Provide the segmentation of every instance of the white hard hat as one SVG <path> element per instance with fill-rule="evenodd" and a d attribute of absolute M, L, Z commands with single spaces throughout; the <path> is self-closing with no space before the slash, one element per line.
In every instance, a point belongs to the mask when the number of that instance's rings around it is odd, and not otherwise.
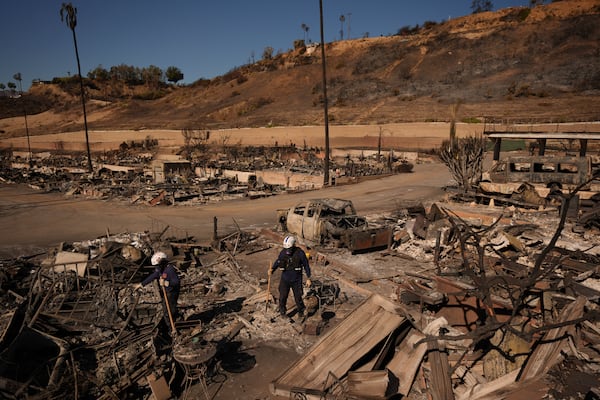
<path fill-rule="evenodd" d="M 152 255 L 151 260 L 152 265 L 159 265 L 162 260 L 166 260 L 168 258 L 166 254 L 163 252 L 157 252 Z"/>
<path fill-rule="evenodd" d="M 288 249 L 294 246 L 296 242 L 295 236 L 289 235 L 285 237 L 283 241 L 283 247 L 287 249 Z"/>

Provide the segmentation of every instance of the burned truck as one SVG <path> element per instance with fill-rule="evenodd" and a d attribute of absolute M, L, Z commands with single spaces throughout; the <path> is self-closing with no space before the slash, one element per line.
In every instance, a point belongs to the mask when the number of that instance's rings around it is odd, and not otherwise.
<path fill-rule="evenodd" d="M 373 251 L 387 248 L 391 240 L 392 230 L 388 227 L 369 227 L 365 217 L 357 215 L 353 203 L 349 200 L 329 198 L 313 199 L 304 201 L 291 208 L 278 210 L 278 220 L 283 231 L 292 233 L 309 245 L 332 245 L 336 247 L 346 247 L 354 253 Z"/>

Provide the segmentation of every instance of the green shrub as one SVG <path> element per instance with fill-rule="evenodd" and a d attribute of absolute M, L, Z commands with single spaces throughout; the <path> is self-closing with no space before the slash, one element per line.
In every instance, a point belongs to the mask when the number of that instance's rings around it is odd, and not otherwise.
<path fill-rule="evenodd" d="M 524 139 L 502 139 L 500 152 L 504 152 L 520 150 L 526 150 L 526 143 Z M 488 141 L 486 147 L 486 151 L 492 151 L 494 147 L 494 141 Z"/>
<path fill-rule="evenodd" d="M 479 123 L 483 122 L 479 119 L 475 117 L 468 117 L 461 119 L 461 122 L 466 123 Z"/>

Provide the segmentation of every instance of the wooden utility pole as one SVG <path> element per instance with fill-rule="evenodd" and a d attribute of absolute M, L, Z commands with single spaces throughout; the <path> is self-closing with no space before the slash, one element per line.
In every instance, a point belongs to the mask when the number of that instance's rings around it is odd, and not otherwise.
<path fill-rule="evenodd" d="M 325 147 L 324 170 L 324 186 L 329 185 L 329 160 L 330 156 L 329 139 L 328 109 L 327 85 L 326 72 L 326 65 L 325 48 L 323 24 L 323 13 L 322 0 L 319 0 L 320 14 L 320 30 L 321 44 L 322 66 L 322 79 L 323 91 L 324 113 L 325 135 Z"/>

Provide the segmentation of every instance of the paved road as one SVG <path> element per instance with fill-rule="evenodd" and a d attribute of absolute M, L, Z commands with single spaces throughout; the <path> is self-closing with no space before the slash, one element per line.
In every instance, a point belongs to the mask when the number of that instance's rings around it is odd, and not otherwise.
<path fill-rule="evenodd" d="M 20 255 L 26 255 L 61 242 L 81 241 L 105 235 L 108 229 L 111 233 L 149 231 L 156 231 L 167 225 L 192 235 L 199 240 L 210 240 L 213 229 L 213 216 L 219 219 L 219 235 L 232 231 L 236 223 L 243 228 L 273 227 L 276 223 L 276 209 L 290 207 L 303 199 L 331 197 L 350 199 L 354 202 L 359 214 L 365 215 L 394 209 L 400 201 L 421 201 L 427 203 L 443 197 L 442 187 L 451 183 L 449 172 L 442 164 L 417 164 L 411 174 L 401 174 L 351 185 L 332 187 L 320 190 L 294 194 L 288 194 L 253 200 L 236 200 L 199 206 L 161 206 L 153 207 L 127 204 L 109 201 L 69 198 L 59 193 L 45 193 L 20 185 L 0 185 L 0 259 Z"/>

